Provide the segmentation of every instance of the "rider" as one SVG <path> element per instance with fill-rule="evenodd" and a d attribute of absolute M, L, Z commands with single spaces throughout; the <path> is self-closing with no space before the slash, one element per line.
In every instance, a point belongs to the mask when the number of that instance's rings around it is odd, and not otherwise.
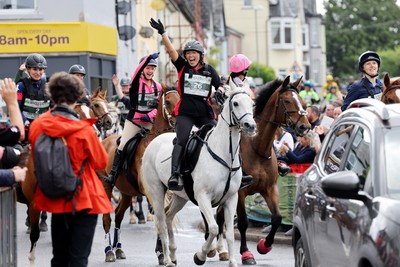
<path fill-rule="evenodd" d="M 213 67 L 204 63 L 204 49 L 202 45 L 199 41 L 189 41 L 184 45 L 183 55 L 178 54 L 165 31 L 164 26 L 160 20 L 156 21 L 152 17 L 150 24 L 161 36 L 171 60 L 178 72 L 178 89 L 181 99 L 175 108 L 176 122 L 175 126 L 177 141 L 172 151 L 171 168 L 171 176 L 168 181 L 168 188 L 171 190 L 182 190 L 184 186 L 178 182 L 181 176 L 180 171 L 180 162 L 192 128 L 193 126 L 200 127 L 206 124 L 210 124 L 217 125 L 214 117 L 214 113 L 209 100 L 212 93 L 212 87 L 218 89 L 218 91 L 222 89 L 219 75 Z"/>
<path fill-rule="evenodd" d="M 129 78 L 122 78 L 120 82 L 116 74 L 114 74 L 112 78 L 112 79 L 117 95 L 113 97 L 113 101 L 118 101 L 118 107 L 121 111 L 121 126 L 124 127 L 124 124 L 127 116 L 131 108 L 129 96 L 130 81 Z"/>
<path fill-rule="evenodd" d="M 365 51 L 359 56 L 358 63 L 359 70 L 364 73 L 364 77 L 359 81 L 354 82 L 349 88 L 345 99 L 341 108 L 342 111 L 346 110 L 350 103 L 357 99 L 366 98 L 374 98 L 380 100 L 381 98 L 383 85 L 380 79 L 378 79 L 379 73 L 378 73 L 381 62 L 381 59 L 377 53 L 372 51 Z"/>
<path fill-rule="evenodd" d="M 86 72 L 85 68 L 81 65 L 77 64 L 75 64 L 71 66 L 69 70 L 69 74 L 71 74 L 77 77 L 83 82 L 84 82 L 84 77 L 86 76 Z M 90 91 L 85 87 L 86 96 L 89 97 L 90 97 Z"/>
<path fill-rule="evenodd" d="M 29 76 L 21 79 L 17 84 L 17 92 L 19 108 L 20 108 L 25 126 L 28 127 L 33 120 L 39 117 L 39 115 L 49 110 L 50 106 L 50 99 L 45 90 L 46 80 L 44 74 L 47 67 L 47 62 L 45 58 L 40 54 L 35 53 L 28 55 L 25 61 L 26 70 Z"/>
<path fill-rule="evenodd" d="M 144 128 L 150 130 L 157 112 L 158 98 L 161 94 L 162 87 L 160 83 L 156 82 L 153 78 L 157 65 L 156 59 L 159 53 L 154 53 L 141 59 L 139 65 L 136 69 L 131 81 L 131 86 L 129 92 L 130 106 L 132 107 L 129 112 L 125 121 L 124 127 L 119 145 L 115 154 L 112 167 L 109 176 L 105 177 L 104 181 L 113 185 L 115 184 L 120 164 L 120 158 L 122 150 L 127 142 Z"/>
<path fill-rule="evenodd" d="M 304 82 L 304 90 L 300 91 L 299 94 L 302 99 L 306 102 L 307 107 L 308 107 L 314 104 L 319 103 L 320 99 L 318 93 L 314 90 L 314 86 L 312 82 L 308 80 Z"/>

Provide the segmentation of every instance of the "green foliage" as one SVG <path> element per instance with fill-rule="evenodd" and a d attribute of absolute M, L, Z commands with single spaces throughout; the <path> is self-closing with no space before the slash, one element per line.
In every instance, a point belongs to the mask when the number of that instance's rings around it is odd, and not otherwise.
<path fill-rule="evenodd" d="M 220 64 L 220 60 L 218 58 L 219 53 L 220 55 L 221 48 L 219 47 L 210 47 L 209 50 L 208 64 L 212 66 L 219 66 Z"/>
<path fill-rule="evenodd" d="M 272 68 L 262 64 L 259 65 L 259 76 L 257 73 L 257 64 L 258 63 L 254 62 L 249 66 L 248 76 L 253 77 L 260 77 L 263 79 L 263 83 L 266 83 L 270 81 L 275 79 L 276 77 L 275 71 Z"/>
<path fill-rule="evenodd" d="M 400 57 L 400 47 L 399 47 L 395 50 L 390 50 L 382 52 L 379 53 L 380 57 L 381 57 L 382 63 L 380 69 L 380 74 L 385 73 L 383 72 L 388 72 L 390 77 L 393 77 L 400 76 L 400 63 L 399 65 Z"/>
<path fill-rule="evenodd" d="M 400 21 L 398 17 L 400 9 L 396 4 L 396 0 L 325 0 L 324 4 L 326 9 L 325 19 L 326 31 L 327 57 L 328 67 L 332 69 L 334 76 L 338 76 L 353 75 L 358 72 L 358 67 L 357 63 L 359 55 L 366 50 L 381 51 L 392 50 L 400 44 Z M 390 66 L 382 63 L 382 67 L 388 67 Z M 399 60 L 400 56 L 393 54 Z"/>

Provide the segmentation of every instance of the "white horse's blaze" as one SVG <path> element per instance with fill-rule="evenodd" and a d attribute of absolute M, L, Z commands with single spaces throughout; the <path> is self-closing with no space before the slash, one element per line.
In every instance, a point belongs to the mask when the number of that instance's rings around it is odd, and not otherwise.
<path fill-rule="evenodd" d="M 307 115 L 307 111 L 303 109 L 303 107 L 299 98 L 298 94 L 297 94 L 294 92 L 292 92 L 292 95 L 296 102 L 296 104 L 299 110 L 298 113 L 300 115 Z"/>
<path fill-rule="evenodd" d="M 400 100 L 400 89 L 396 89 L 395 94 Z"/>
<path fill-rule="evenodd" d="M 91 117 L 90 114 L 90 108 L 86 105 L 82 104 L 81 107 L 82 112 L 83 112 L 86 117 L 86 118 L 90 118 Z"/>

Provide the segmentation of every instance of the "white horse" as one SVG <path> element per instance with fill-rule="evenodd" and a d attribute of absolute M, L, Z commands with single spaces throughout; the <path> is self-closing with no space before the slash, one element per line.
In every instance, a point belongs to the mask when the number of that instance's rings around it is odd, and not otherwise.
<path fill-rule="evenodd" d="M 220 115 L 216 127 L 208 132 L 197 163 L 192 173 L 194 197 L 209 226 L 209 235 L 201 250 L 194 255 L 194 262 L 199 265 L 204 264 L 212 243 L 218 232 L 218 226 L 214 218 L 213 206 L 223 206 L 226 225 L 226 236 L 230 258 L 229 267 L 237 267 L 236 260 L 230 255 L 234 255 L 234 230 L 233 221 L 238 199 L 238 191 L 240 186 L 242 174 L 239 156 L 239 147 L 241 132 L 253 137 L 256 133 L 256 124 L 253 118 L 252 101 L 248 93 L 248 88 L 240 88 L 231 83 L 231 89 L 227 94 L 228 98 Z M 162 244 L 164 252 L 164 265 L 170 267 L 176 265 L 176 248 L 172 222 L 176 213 L 182 209 L 189 199 L 185 191 L 175 191 L 168 207 L 164 212 L 164 199 L 167 188 L 167 182 L 171 172 L 171 163 L 170 158 L 173 148 L 173 140 L 177 134 L 174 133 L 165 133 L 154 139 L 148 146 L 145 151 L 142 162 L 142 180 L 146 193 L 153 205 L 156 225 Z"/>

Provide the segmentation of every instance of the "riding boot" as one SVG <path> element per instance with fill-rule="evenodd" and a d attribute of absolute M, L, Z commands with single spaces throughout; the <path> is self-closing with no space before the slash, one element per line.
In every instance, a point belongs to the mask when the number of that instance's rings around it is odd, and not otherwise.
<path fill-rule="evenodd" d="M 278 171 L 279 175 L 283 177 L 284 176 L 285 176 L 292 171 L 291 168 L 284 163 L 282 162 L 278 162 Z"/>
<path fill-rule="evenodd" d="M 117 178 L 117 174 L 119 169 L 120 164 L 120 160 L 121 152 L 117 149 L 114 157 L 112 167 L 109 176 L 104 177 L 104 181 L 114 186 L 115 183 Z"/>
<path fill-rule="evenodd" d="M 248 186 L 252 184 L 253 180 L 253 177 L 250 175 L 246 175 L 243 171 L 242 174 L 242 178 L 240 188 L 241 189 Z"/>
<path fill-rule="evenodd" d="M 168 181 L 168 188 L 169 190 L 180 191 L 183 189 L 183 185 L 179 185 L 179 180 L 181 175 L 180 172 L 180 164 L 182 155 L 184 151 L 183 147 L 179 145 L 174 145 L 173 152 L 172 150 L 171 167 L 171 176 Z"/>

